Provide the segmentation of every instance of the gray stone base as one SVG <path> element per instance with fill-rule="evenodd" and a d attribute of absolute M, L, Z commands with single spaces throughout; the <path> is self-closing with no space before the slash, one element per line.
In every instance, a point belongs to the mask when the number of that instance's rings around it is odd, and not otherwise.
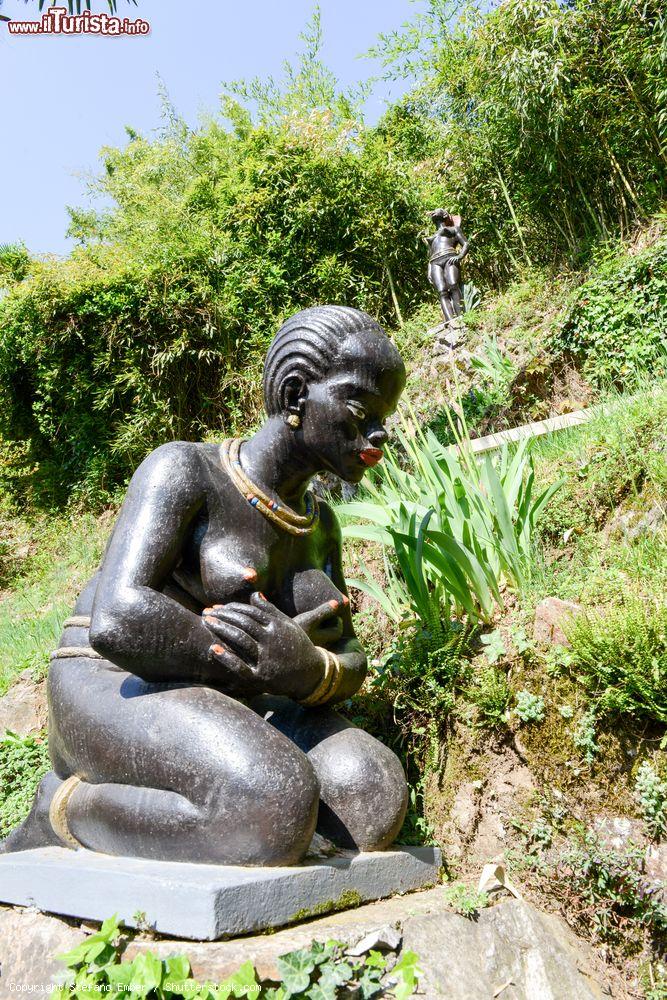
<path fill-rule="evenodd" d="M 442 859 L 438 848 L 401 848 L 381 853 L 345 854 L 317 863 L 287 868 L 247 868 L 163 862 L 107 856 L 84 850 L 72 851 L 62 848 L 46 848 L 0 856 L 0 903 L 34 907 L 42 911 L 98 922 L 117 912 L 128 927 L 147 926 L 159 933 L 194 940 L 212 940 L 285 925 L 317 915 L 436 884 Z"/>

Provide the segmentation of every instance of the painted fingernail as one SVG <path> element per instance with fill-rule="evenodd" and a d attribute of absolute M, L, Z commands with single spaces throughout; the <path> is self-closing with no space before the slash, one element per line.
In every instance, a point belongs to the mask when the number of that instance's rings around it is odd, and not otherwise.
<path fill-rule="evenodd" d="M 218 620 L 213 617 L 204 615 L 204 621 L 210 624 L 218 624 Z"/>
<path fill-rule="evenodd" d="M 328 602 L 328 603 L 331 608 L 335 610 L 339 607 L 340 603 L 338 600 L 333 599 Z"/>
<path fill-rule="evenodd" d="M 251 582 L 255 582 L 258 577 L 257 571 L 251 567 L 246 567 L 243 571 L 243 576 L 246 581 Z"/>
<path fill-rule="evenodd" d="M 343 594 L 342 601 L 343 606 L 347 606 L 350 602 L 349 597 Z"/>
<path fill-rule="evenodd" d="M 216 604 L 215 606 L 214 604 L 212 609 L 205 609 L 205 611 L 211 611 L 220 610 L 225 608 L 225 605 L 221 604 Z"/>
<path fill-rule="evenodd" d="M 266 596 L 261 592 L 258 591 L 259 596 L 262 600 L 266 601 L 268 600 Z"/>
<path fill-rule="evenodd" d="M 202 612 L 202 615 L 206 616 L 212 614 L 214 610 L 214 608 L 204 608 Z"/>
<path fill-rule="evenodd" d="M 215 644 L 210 647 L 212 652 L 218 655 L 224 654 L 226 652 L 225 647 L 219 644 Z"/>

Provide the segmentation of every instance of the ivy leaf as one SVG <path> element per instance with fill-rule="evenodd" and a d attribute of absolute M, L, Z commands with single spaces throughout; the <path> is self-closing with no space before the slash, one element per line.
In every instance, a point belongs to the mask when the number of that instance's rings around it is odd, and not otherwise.
<path fill-rule="evenodd" d="M 302 949 L 287 954 L 277 959 L 277 967 L 285 988 L 289 993 L 294 994 L 305 992 L 310 983 L 311 976 L 316 966 L 316 962 L 311 950 Z"/>
<path fill-rule="evenodd" d="M 132 994 L 142 998 L 147 997 L 150 992 L 159 988 L 163 977 L 163 966 L 161 960 L 150 952 L 139 954 L 131 963 L 132 975 Z"/>
<path fill-rule="evenodd" d="M 384 991 L 381 981 L 381 972 L 377 969 L 365 969 L 363 974 L 358 981 L 357 986 L 361 993 L 363 1000 L 368 1000 L 373 997 Z"/>
<path fill-rule="evenodd" d="M 418 957 L 414 951 L 407 951 L 401 957 L 399 961 L 391 971 L 391 977 L 396 980 L 396 984 L 392 990 L 395 1000 L 408 1000 L 412 995 L 417 987 L 418 979 L 422 972 L 418 965 Z"/>
<path fill-rule="evenodd" d="M 349 982 L 354 977 L 354 970 L 351 965 L 345 962 L 339 962 L 329 961 L 320 966 L 320 983 L 332 984 L 335 986 L 339 986 Z"/>
<path fill-rule="evenodd" d="M 369 968 L 385 969 L 387 964 L 387 957 L 380 952 L 381 951 L 373 950 L 365 957 L 365 966 Z"/>
<path fill-rule="evenodd" d="M 178 955 L 176 956 L 169 956 L 165 961 L 165 971 L 167 976 L 174 981 L 179 980 L 187 980 L 191 975 L 191 966 L 189 961 L 185 955 Z"/>
<path fill-rule="evenodd" d="M 322 964 L 332 958 L 338 948 L 342 948 L 342 943 L 334 940 L 329 940 L 324 944 L 314 940 L 310 949 L 310 953 L 316 965 Z"/>
<path fill-rule="evenodd" d="M 216 993 L 219 1000 L 227 1000 L 228 996 L 233 996 L 237 998 L 248 997 L 257 998 L 260 992 L 255 969 L 252 961 L 248 960 L 237 970 L 235 974 L 225 981 L 221 985 Z"/>
<path fill-rule="evenodd" d="M 338 993 L 338 989 L 334 983 L 320 980 L 309 988 L 305 996 L 310 1000 L 337 1000 Z"/>

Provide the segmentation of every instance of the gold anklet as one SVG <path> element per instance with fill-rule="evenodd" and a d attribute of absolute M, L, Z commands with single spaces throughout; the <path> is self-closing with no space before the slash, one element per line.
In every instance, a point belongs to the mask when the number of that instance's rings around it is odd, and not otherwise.
<path fill-rule="evenodd" d="M 78 849 L 82 846 L 72 833 L 69 827 L 67 817 L 67 807 L 72 795 L 81 782 L 79 777 L 73 775 L 62 782 L 52 798 L 49 809 L 49 820 L 53 830 L 61 841 L 67 846 L 74 849 Z"/>

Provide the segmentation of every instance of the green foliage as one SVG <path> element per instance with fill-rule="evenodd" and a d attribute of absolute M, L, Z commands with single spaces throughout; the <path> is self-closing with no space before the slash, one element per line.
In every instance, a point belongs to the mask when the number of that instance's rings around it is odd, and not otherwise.
<path fill-rule="evenodd" d="M 478 708 L 480 719 L 480 724 L 494 727 L 508 723 L 509 705 L 511 697 L 511 691 L 506 675 L 502 671 L 490 666 L 476 674 L 471 685 L 466 689 L 466 698 Z"/>
<path fill-rule="evenodd" d="M 648 370 L 658 375 L 667 371 L 667 237 L 662 236 L 654 245 L 633 254 L 616 247 L 595 261 L 593 273 L 578 289 L 569 313 L 553 341 L 554 348 L 568 352 L 578 360 L 586 377 L 599 385 L 617 384 L 621 386 L 633 383 Z"/>
<path fill-rule="evenodd" d="M 422 780 L 426 774 L 437 766 L 441 736 L 457 695 L 465 684 L 469 672 L 468 659 L 471 637 L 469 631 L 458 624 L 439 617 L 433 617 L 401 634 L 389 654 L 371 677 L 369 691 L 371 695 L 384 698 L 390 706 L 394 722 L 402 737 L 402 753 L 410 758 Z"/>
<path fill-rule="evenodd" d="M 463 882 L 455 882 L 446 886 L 444 894 L 447 901 L 454 910 L 461 915 L 470 918 L 477 918 L 479 910 L 489 906 L 489 898 L 487 893 L 468 887 Z"/>
<path fill-rule="evenodd" d="M 30 256 L 24 244 L 0 244 L 0 288 L 6 287 L 12 283 L 23 280 L 30 271 Z"/>
<path fill-rule="evenodd" d="M 95 571 L 104 548 L 110 524 L 107 517 L 97 519 L 90 515 L 41 517 L 30 520 L 0 505 L 0 571 L 4 570 L 2 612 L 0 619 L 0 695 L 22 670 L 30 669 L 35 677 L 44 676 L 48 666 L 50 652 L 57 646 L 63 622 L 70 612 L 77 594 Z M 5 537 L 11 557 L 3 560 L 3 541 Z"/>
<path fill-rule="evenodd" d="M 50 767 L 47 742 L 45 736 L 34 736 L 20 737 L 9 731 L 0 740 L 0 839 L 5 837 L 28 815 L 37 786 Z"/>
<path fill-rule="evenodd" d="M 563 851 L 554 866 L 549 866 L 546 888 L 559 902 L 575 928 L 590 935 L 596 943 L 604 943 L 625 952 L 636 953 L 646 944 L 647 938 L 657 952 L 661 952 L 667 940 L 667 909 L 645 876 L 643 852 L 639 850 L 620 851 L 603 846 L 593 834 L 579 834 L 578 842 Z"/>
<path fill-rule="evenodd" d="M 596 740 L 596 715 L 594 710 L 589 710 L 583 714 L 577 723 L 573 731 L 573 742 L 575 746 L 582 754 L 587 764 L 591 766 L 599 752 L 600 748 Z"/>
<path fill-rule="evenodd" d="M 520 720 L 524 723 L 538 723 L 543 721 L 545 717 L 545 704 L 543 698 L 526 690 L 522 690 L 516 693 L 516 702 L 515 713 Z"/>
<path fill-rule="evenodd" d="M 269 342 L 282 320 L 298 309 L 328 301 L 365 308 L 386 323 L 396 320 L 396 301 L 409 312 L 423 283 L 423 259 L 416 247 L 423 206 L 421 177 L 405 159 L 394 154 L 388 137 L 363 125 L 316 58 L 320 39 L 316 25 L 299 68 L 289 70 L 283 90 L 276 84 L 265 95 L 250 87 L 245 96 L 259 103 L 256 118 L 229 94 L 223 102 L 224 118 L 213 118 L 191 133 L 167 106 L 169 127 L 155 142 L 134 134 L 125 148 L 103 150 L 103 172 L 95 187 L 113 206 L 105 214 L 73 213 L 71 232 L 82 245 L 65 261 L 32 261 L 31 274 L 0 299 L 0 438 L 16 451 L 9 478 L 0 463 L 0 487 L 37 494 L 39 502 L 59 502 L 72 491 L 90 503 L 105 503 L 151 448 L 168 439 L 197 439 L 251 424 L 258 414 L 261 364 Z M 25 469 L 24 481 L 16 481 L 16 468 Z"/>
<path fill-rule="evenodd" d="M 623 605 L 610 609 L 603 614 L 587 613 L 577 616 L 566 630 L 571 646 L 570 670 L 575 678 L 583 684 L 598 715 L 621 714 L 667 723 L 667 606 L 628 597 Z"/>
<path fill-rule="evenodd" d="M 649 761 L 644 761 L 640 766 L 636 775 L 634 792 L 642 817 L 646 823 L 652 837 L 658 839 L 664 834 L 667 827 L 667 782 L 663 781 Z"/>
<path fill-rule="evenodd" d="M 408 951 L 389 969 L 387 956 L 377 951 L 358 957 L 346 956 L 343 944 L 335 941 L 323 943 L 313 941 L 310 947 L 282 955 L 277 961 L 280 982 L 261 982 L 251 961 L 245 963 L 230 977 L 221 984 L 199 984 L 192 978 L 190 963 L 183 954 L 160 959 L 149 951 L 139 954 L 130 962 L 121 962 L 123 938 L 118 919 L 115 915 L 104 922 L 99 932 L 88 937 L 72 951 L 59 957 L 69 969 L 68 981 L 56 992 L 60 1000 L 75 998 L 95 992 L 126 996 L 130 1000 L 167 1000 L 171 997 L 196 998 L 200 1000 L 224 1000 L 247 997 L 262 1000 L 287 1000 L 299 998 L 306 1000 L 336 1000 L 343 990 L 366 1000 L 371 997 L 390 996 L 398 1000 L 407 1000 L 416 990 L 420 973 L 416 954 Z"/>
<path fill-rule="evenodd" d="M 505 445 L 496 459 L 487 454 L 481 461 L 474 455 L 467 435 L 458 437 L 458 452 L 443 446 L 433 433 L 405 423 L 396 433 L 405 459 L 405 468 L 392 450 L 367 486 L 364 499 L 340 505 L 338 511 L 345 517 L 371 523 L 346 524 L 344 535 L 379 542 L 394 553 L 395 565 L 387 561 L 388 586 L 381 587 L 371 579 L 350 581 L 376 598 L 389 617 L 399 623 L 409 614 L 427 622 L 437 607 L 445 617 L 466 615 L 470 621 L 490 621 L 498 606 L 503 607 L 501 588 L 505 584 L 520 592 L 530 578 L 533 536 L 540 513 L 560 486 L 557 482 L 535 497 L 533 492 L 534 476 L 527 442 L 522 442 L 512 454 Z"/>
<path fill-rule="evenodd" d="M 528 264 L 580 258 L 591 244 L 622 228 L 628 230 L 636 216 L 655 210 L 665 192 L 665 129 L 667 125 L 667 91 L 664 80 L 667 22 L 663 5 L 657 0 L 637 6 L 621 0 L 574 0 L 566 5 L 553 0 L 518 0 L 493 6 L 480 2 L 466 2 L 454 10 L 448 0 L 431 0 L 426 11 L 402 30 L 382 39 L 377 51 L 393 72 L 415 80 L 415 90 L 405 101 L 403 119 L 410 136 L 417 130 L 414 119 L 426 118 L 439 139 L 432 142 L 429 164 L 438 203 L 455 206 L 474 226 L 484 257 L 472 260 L 470 267 L 490 284 Z"/>

